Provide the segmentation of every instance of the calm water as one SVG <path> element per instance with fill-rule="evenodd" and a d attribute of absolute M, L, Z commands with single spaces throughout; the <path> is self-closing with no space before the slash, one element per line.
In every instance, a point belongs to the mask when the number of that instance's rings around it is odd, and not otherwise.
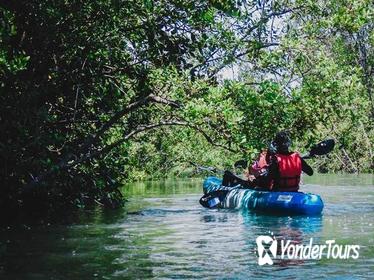
<path fill-rule="evenodd" d="M 72 219 L 72 223 L 61 225 L 30 226 L 26 225 L 1 230 L 0 259 L 0 279 L 142 279 L 149 278 L 172 279 L 190 279 L 194 278 L 213 279 L 270 279 L 274 276 L 283 279 L 374 279 L 374 176 L 325 175 L 318 178 L 309 178 L 301 189 L 321 195 L 325 203 L 323 215 L 319 217 L 274 217 L 233 210 L 210 210 L 202 208 L 198 202 L 201 192 L 201 180 L 188 181 L 170 181 L 159 183 L 134 184 L 123 188 L 129 199 L 126 208 L 118 211 L 103 211 L 99 210 L 81 213 Z M 318 261 L 276 261 L 273 266 L 258 266 L 257 261 L 255 240 L 258 235 L 268 235 L 269 231 L 279 238 L 288 239 L 307 244 L 312 236 L 316 243 L 334 238 L 338 244 L 357 244 L 361 246 L 359 259 L 355 260 L 334 260 L 324 258 Z"/>

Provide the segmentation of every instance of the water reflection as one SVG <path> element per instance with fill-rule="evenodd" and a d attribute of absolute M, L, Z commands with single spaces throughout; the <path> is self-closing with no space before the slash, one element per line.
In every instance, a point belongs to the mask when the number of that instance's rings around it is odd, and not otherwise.
<path fill-rule="evenodd" d="M 216 217 L 218 216 L 216 215 L 211 215 L 207 214 L 209 215 L 203 215 L 201 220 L 206 223 L 216 223 L 216 222 L 220 223 L 224 223 L 228 221 L 228 215 L 224 215 Z"/>
<path fill-rule="evenodd" d="M 266 215 L 253 213 L 246 211 L 241 211 L 243 218 L 243 224 L 248 232 L 253 232 L 256 238 L 261 235 L 267 235 L 272 237 L 278 241 L 277 255 L 281 255 L 281 241 L 291 240 L 291 244 L 305 244 L 309 242 L 310 238 L 314 238 L 319 237 L 323 227 L 323 217 L 321 216 L 308 217 L 304 216 L 296 216 L 290 217 Z M 283 267 L 290 266 L 301 265 L 305 262 L 301 260 L 278 259 L 274 261 L 274 265 Z M 252 244 L 255 244 L 253 240 L 249 239 Z M 257 254 L 257 247 L 254 248 Z"/>
<path fill-rule="evenodd" d="M 201 195 L 201 181 L 176 183 L 176 181 L 158 185 L 154 182 L 131 187 L 126 190 L 129 200 L 125 210 L 83 212 L 68 223 L 58 225 L 4 229 L 0 234 L 0 279 L 147 279 L 151 278 L 164 279 L 182 278 L 195 279 L 299 279 L 344 278 L 349 279 L 353 275 L 363 278 L 369 278 L 374 272 L 374 224 L 373 220 L 374 192 L 369 180 L 365 176 L 361 186 L 360 180 L 347 180 L 357 185 L 331 187 L 320 183 L 304 186 L 302 190 L 320 194 L 325 202 L 324 216 L 310 217 L 295 217 L 273 216 L 225 209 L 213 210 L 203 209 L 197 201 Z M 340 244 L 361 244 L 360 259 L 340 261 L 323 259 L 319 261 L 292 261 L 276 260 L 273 266 L 258 266 L 256 239 L 259 235 L 274 235 L 277 239 L 292 240 L 298 244 L 307 244 L 312 236 L 314 244 L 318 244 L 328 239 L 335 239 Z M 334 179 L 331 184 L 342 181 Z M 328 177 L 323 178 L 329 183 Z"/>

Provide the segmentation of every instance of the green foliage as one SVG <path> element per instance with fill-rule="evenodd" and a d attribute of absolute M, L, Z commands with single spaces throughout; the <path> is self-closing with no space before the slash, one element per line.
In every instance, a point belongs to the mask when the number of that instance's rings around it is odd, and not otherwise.
<path fill-rule="evenodd" d="M 234 161 L 243 157 L 254 159 L 280 129 L 290 129 L 295 148 L 301 150 L 326 137 L 334 137 L 339 145 L 330 158 L 316 159 L 313 164 L 321 172 L 373 172 L 374 64 L 373 2 L 368 0 L 301 1 L 265 1 L 261 2 L 225 1 L 102 1 L 66 1 L 60 2 L 38 1 L 8 1 L 0 6 L 0 135 L 1 186 L 0 206 L 20 207 L 39 201 L 47 208 L 70 205 L 82 207 L 96 202 L 113 208 L 123 204 L 118 188 L 125 181 L 154 179 L 170 176 L 196 176 L 191 163 L 229 168 Z M 230 67 L 236 68 L 237 80 L 218 78 Z"/>
<path fill-rule="evenodd" d="M 1 126 L 0 147 L 2 185 L 9 186 L 3 189 L 0 204 L 24 205 L 31 195 L 39 197 L 51 204 L 56 200 L 73 205 L 85 198 L 111 206 L 117 204 L 118 198 L 112 199 L 122 178 L 140 178 L 123 166 L 143 164 L 143 160 L 135 160 L 127 140 L 149 126 L 180 121 L 184 113 L 174 112 L 178 104 L 194 98 L 188 91 L 207 87 L 204 82 L 196 85 L 213 65 L 222 61 L 206 62 L 206 58 L 219 51 L 224 58 L 225 47 L 223 43 L 231 40 L 228 29 L 219 22 L 214 21 L 218 14 L 230 16 L 235 11 L 235 5 L 228 1 L 211 3 L 190 1 L 156 2 L 152 1 L 100 1 L 66 1 L 62 2 L 36 1 L 18 1 L 1 4 L 0 63 L 1 78 L 0 109 Z M 127 158 L 117 157 L 113 153 L 128 154 Z M 107 153 L 113 154 L 113 159 L 108 158 Z M 145 170 L 144 174 L 149 174 L 152 170 Z M 147 144 L 141 151 L 146 152 Z"/>

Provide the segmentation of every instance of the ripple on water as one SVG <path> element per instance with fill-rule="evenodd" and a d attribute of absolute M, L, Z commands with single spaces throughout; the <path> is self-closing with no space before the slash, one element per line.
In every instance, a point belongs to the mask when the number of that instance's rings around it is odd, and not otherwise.
<path fill-rule="evenodd" d="M 178 183 L 174 182 L 169 194 L 164 186 L 160 186 L 160 193 L 155 184 L 141 188 L 142 193 L 134 187 L 129 194 L 133 193 L 127 206 L 131 214 L 106 212 L 95 211 L 92 215 L 73 225 L 44 227 L 25 229 L 12 229 L 1 232 L 0 257 L 0 279 L 7 279 L 213 279 L 322 279 L 371 279 L 374 274 L 374 201 L 374 188 L 367 177 L 361 182 L 358 177 L 350 178 L 345 182 L 344 176 L 330 177 L 322 176 L 322 181 L 303 186 L 303 190 L 320 194 L 325 204 L 323 215 L 318 217 L 279 217 L 267 215 L 261 215 L 239 210 L 210 210 L 202 208 L 198 202 L 201 190 L 200 182 L 193 182 L 194 186 L 184 185 L 178 190 Z M 357 244 L 361 246 L 359 260 L 320 260 L 294 261 L 276 260 L 273 266 L 257 266 L 256 241 L 257 236 L 270 234 L 282 239 L 288 239 L 307 244 L 312 237 L 315 243 L 322 243 L 326 240 L 335 239 L 338 244 Z M 146 192 L 152 190 L 152 195 Z"/>
<path fill-rule="evenodd" d="M 144 241 L 151 243 L 149 257 L 156 266 L 153 270 L 153 275 L 161 278 L 241 278 L 246 279 L 250 276 L 261 279 L 267 279 L 271 276 L 287 279 L 302 279 L 307 275 L 308 279 L 319 279 L 324 276 L 350 279 L 352 272 L 357 272 L 358 277 L 366 277 L 372 269 L 372 257 L 361 263 L 349 260 L 349 266 L 354 265 L 355 269 L 348 269 L 343 261 L 302 261 L 276 262 L 273 267 L 258 267 L 257 262 L 255 240 L 258 235 L 267 234 L 272 234 L 277 237 L 305 242 L 312 238 L 322 241 L 329 239 L 346 242 L 358 241 L 355 237 L 358 230 L 363 236 L 368 236 L 368 232 L 372 233 L 370 213 L 364 211 L 371 211 L 374 206 L 373 201 L 366 201 L 359 203 L 350 203 L 356 199 L 350 196 L 348 201 L 341 203 L 345 197 L 343 192 L 342 197 L 329 200 L 329 194 L 325 202 L 326 206 L 324 214 L 319 217 L 277 217 L 260 215 L 241 211 L 223 210 L 209 210 L 196 207 L 198 196 L 180 200 L 176 198 L 168 208 L 150 208 L 143 211 L 143 225 L 137 222 L 136 227 L 127 227 L 142 233 L 155 231 L 159 233 L 150 237 L 143 235 Z M 369 248 L 373 247 L 373 240 L 366 238 Z M 359 199 L 366 197 L 360 194 Z M 182 209 L 179 204 L 184 204 Z"/>

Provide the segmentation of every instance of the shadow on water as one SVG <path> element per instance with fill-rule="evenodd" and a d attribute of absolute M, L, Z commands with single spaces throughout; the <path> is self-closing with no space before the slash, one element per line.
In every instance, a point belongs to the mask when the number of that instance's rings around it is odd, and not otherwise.
<path fill-rule="evenodd" d="M 103 251 L 103 247 L 112 241 L 110 237 L 118 230 L 104 225 L 112 222 L 120 217 L 120 213 L 110 213 L 103 211 L 86 211 L 76 215 L 74 219 L 64 220 L 64 224 L 58 225 L 52 225 L 46 224 L 40 225 L 27 225 L 23 224 L 4 228 L 0 230 L 0 279 L 77 279 L 82 276 L 88 278 L 99 275 L 104 275 L 113 269 L 112 262 L 115 257 L 113 254 L 109 255 Z"/>
<path fill-rule="evenodd" d="M 325 202 L 324 216 L 310 217 L 300 216 L 288 217 L 257 214 L 239 210 L 211 210 L 202 208 L 197 201 L 201 195 L 201 180 L 191 181 L 137 184 L 126 187 L 125 192 L 129 200 L 125 209 L 114 211 L 84 211 L 62 224 L 5 228 L 0 231 L 0 279 L 146 279 L 153 278 L 176 279 L 272 279 L 320 279 L 324 277 L 340 279 L 347 279 L 354 274 L 367 279 L 374 272 L 373 203 L 374 193 L 369 179 L 364 178 L 362 185 L 356 179 L 355 185 L 347 186 L 335 185 L 343 179 L 334 177 L 331 182 L 325 177 L 326 183 L 309 182 L 302 190 L 320 194 Z M 359 260 L 282 261 L 276 259 L 273 266 L 258 266 L 256 239 L 259 235 L 269 235 L 281 240 L 291 240 L 297 244 L 307 244 L 311 237 L 316 244 L 329 239 L 335 239 L 342 244 L 360 244 L 362 248 Z"/>

